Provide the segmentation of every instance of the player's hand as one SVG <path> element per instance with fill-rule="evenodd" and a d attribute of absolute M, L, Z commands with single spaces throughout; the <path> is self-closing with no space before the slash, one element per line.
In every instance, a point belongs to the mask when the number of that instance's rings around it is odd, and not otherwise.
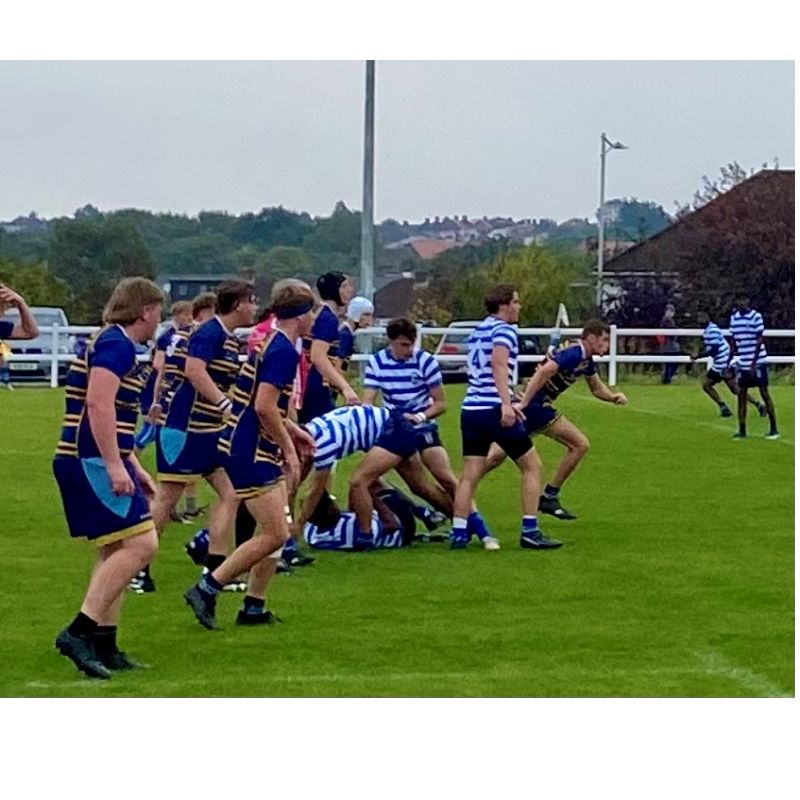
<path fill-rule="evenodd" d="M 309 458 L 313 456 L 315 451 L 315 443 L 313 438 L 309 433 L 298 426 L 291 426 L 287 429 L 297 451 L 298 456 L 302 458 Z"/>
<path fill-rule="evenodd" d="M 112 492 L 118 496 L 130 496 L 134 494 L 135 486 L 133 481 L 122 463 L 118 465 L 114 466 L 108 468 L 108 473 L 112 486 Z"/>
<path fill-rule="evenodd" d="M 156 424 L 160 417 L 163 410 L 161 404 L 156 402 L 151 405 L 146 418 L 148 422 L 152 424 Z"/>
<path fill-rule="evenodd" d="M 5 304 L 15 307 L 19 307 L 20 304 L 24 302 L 21 296 L 9 287 L 4 284 L 0 283 L 0 301 Z"/>
<path fill-rule="evenodd" d="M 517 422 L 518 418 L 517 414 L 511 403 L 503 403 L 501 406 L 501 425 L 504 427 L 511 427 Z"/>
<path fill-rule="evenodd" d="M 627 396 L 623 393 L 619 392 L 614 395 L 613 402 L 616 405 L 623 405 L 627 404 L 628 400 Z"/>
<path fill-rule="evenodd" d="M 357 393 L 349 386 L 341 392 L 346 405 L 350 406 L 359 405 L 361 401 Z"/>
<path fill-rule="evenodd" d="M 141 486 L 143 493 L 150 499 L 154 498 L 157 490 L 156 484 L 150 474 L 142 469 L 137 469 L 136 474 Z"/>

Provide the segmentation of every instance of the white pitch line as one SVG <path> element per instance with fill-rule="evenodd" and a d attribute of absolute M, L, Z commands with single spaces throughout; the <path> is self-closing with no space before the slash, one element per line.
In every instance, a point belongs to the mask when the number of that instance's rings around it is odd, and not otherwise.
<path fill-rule="evenodd" d="M 748 669 L 738 666 L 717 650 L 709 649 L 693 653 L 702 666 L 702 671 L 712 675 L 724 676 L 742 685 L 759 697 L 792 697 L 790 693 L 767 678 Z"/>

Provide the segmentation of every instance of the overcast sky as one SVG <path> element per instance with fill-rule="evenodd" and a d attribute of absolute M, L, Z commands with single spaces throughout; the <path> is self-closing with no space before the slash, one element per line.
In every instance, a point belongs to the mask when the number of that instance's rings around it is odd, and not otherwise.
<path fill-rule="evenodd" d="M 792 62 L 587 61 L 511 62 L 378 62 L 376 69 L 376 219 L 420 220 L 426 216 L 461 214 L 564 218 L 593 216 L 599 199 L 599 138 L 602 130 L 631 148 L 608 155 L 606 197 L 634 197 L 657 202 L 673 213 L 676 201 L 688 202 L 706 174 L 714 178 L 722 165 L 735 160 L 747 169 L 778 158 L 781 167 L 794 168 L 794 70 Z M 104 210 L 131 207 L 195 214 L 205 208 L 239 213 L 275 204 L 326 216 L 340 198 L 352 208 L 361 208 L 364 62 L 0 62 L 0 220 L 35 210 L 44 217 L 70 213 L 89 202 Z"/>

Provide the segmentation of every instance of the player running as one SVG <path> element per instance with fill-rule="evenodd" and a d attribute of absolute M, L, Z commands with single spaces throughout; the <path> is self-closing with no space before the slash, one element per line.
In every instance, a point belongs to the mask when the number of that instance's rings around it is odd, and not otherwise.
<path fill-rule="evenodd" d="M 601 320 L 591 320 L 585 325 L 578 343 L 560 349 L 540 364 L 527 386 L 518 408 L 524 415 L 524 429 L 531 435 L 543 434 L 565 446 L 567 451 L 539 500 L 539 510 L 562 520 L 572 520 L 577 518 L 561 506 L 559 494 L 563 485 L 589 451 L 589 442 L 586 436 L 553 406 L 554 401 L 580 377 L 584 377 L 592 394 L 600 400 L 618 405 L 627 404 L 627 397 L 621 392 L 612 391 L 599 377 L 593 357 L 607 354 L 609 346 L 609 325 Z M 492 469 L 503 460 L 503 453 L 494 447 L 487 468 Z"/>

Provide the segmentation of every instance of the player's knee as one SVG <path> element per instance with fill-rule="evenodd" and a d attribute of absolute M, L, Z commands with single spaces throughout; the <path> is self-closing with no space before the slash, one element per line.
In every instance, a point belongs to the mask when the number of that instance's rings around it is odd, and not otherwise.
<path fill-rule="evenodd" d="M 589 440 L 585 437 L 581 437 L 576 440 L 572 448 L 577 455 L 582 458 L 588 453 L 590 448 L 590 444 Z"/>

